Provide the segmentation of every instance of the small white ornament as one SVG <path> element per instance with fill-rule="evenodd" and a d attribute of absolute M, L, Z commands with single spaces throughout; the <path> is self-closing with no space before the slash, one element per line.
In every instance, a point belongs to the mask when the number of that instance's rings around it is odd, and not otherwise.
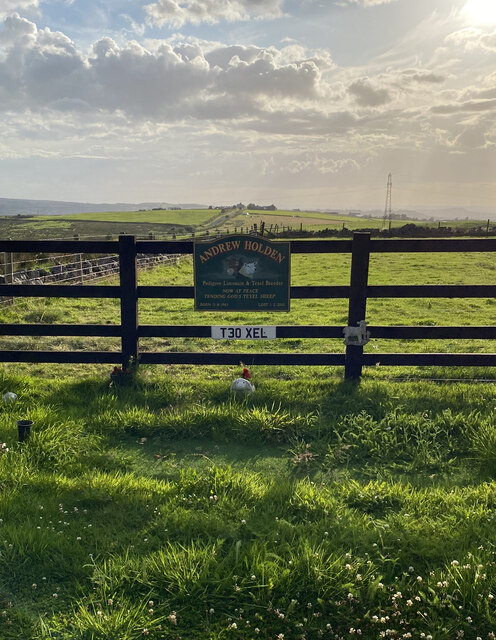
<path fill-rule="evenodd" d="M 5 392 L 2 397 L 5 402 L 13 402 L 17 400 L 18 395 L 12 392 Z"/>
<path fill-rule="evenodd" d="M 232 392 L 237 393 L 244 395 L 249 395 L 255 391 L 255 386 L 248 380 L 244 378 L 237 378 L 231 383 L 230 389 Z"/>
<path fill-rule="evenodd" d="M 344 338 L 344 345 L 353 345 L 360 346 L 364 345 L 368 343 L 370 339 L 370 333 L 367 329 L 367 322 L 363 320 L 359 322 L 357 327 L 352 327 L 348 326 L 343 329 Z"/>

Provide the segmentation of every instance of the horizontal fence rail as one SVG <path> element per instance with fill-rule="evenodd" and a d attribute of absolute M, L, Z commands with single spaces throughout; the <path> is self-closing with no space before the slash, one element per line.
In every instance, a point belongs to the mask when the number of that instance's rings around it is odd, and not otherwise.
<path fill-rule="evenodd" d="M 496 339 L 496 326 L 466 326 L 462 327 L 422 326 L 384 326 L 368 325 L 367 328 L 374 338 L 395 339 L 415 339 L 419 340 L 440 339 Z M 0 335 L 6 336 L 85 337 L 121 337 L 122 333 L 121 325 L 75 325 L 53 324 L 0 324 Z M 138 330 L 138 338 L 167 337 L 184 337 L 211 338 L 211 325 L 139 325 Z M 328 325 L 321 326 L 313 325 L 277 325 L 277 338 L 291 339 L 296 338 L 330 339 L 343 337 L 343 325 L 334 326 Z"/>
<path fill-rule="evenodd" d="M 138 299 L 194 298 L 194 286 L 137 286 L 138 255 L 162 254 L 191 255 L 195 246 L 192 241 L 135 240 L 134 236 L 122 236 L 116 241 L 55 240 L 51 241 L 0 241 L 0 252 L 10 253 L 113 254 L 119 257 L 119 285 L 45 284 L 0 284 L 0 297 L 54 297 L 119 299 L 121 306 L 121 323 L 112 325 L 20 324 L 0 324 L 0 336 L 99 337 L 118 338 L 122 342 L 120 351 L 50 351 L 0 350 L 0 361 L 9 362 L 84 363 L 122 363 L 125 367 L 132 356 L 144 364 L 198 364 L 231 365 L 243 360 L 246 364 L 344 366 L 346 379 L 359 379 L 363 366 L 496 366 L 496 353 L 363 353 L 363 346 L 348 344 L 345 353 L 272 353 L 148 352 L 139 350 L 139 339 L 151 338 L 211 337 L 211 325 L 140 325 L 138 319 Z M 294 299 L 349 299 L 348 326 L 355 326 L 366 317 L 367 300 L 373 298 L 496 298 L 496 285 L 369 285 L 368 277 L 370 255 L 376 253 L 463 252 L 496 252 L 496 239 L 437 239 L 377 240 L 369 238 L 371 234 L 356 232 L 352 240 L 296 240 L 289 242 L 292 254 L 328 254 L 351 253 L 351 277 L 349 286 L 290 286 L 290 297 Z M 453 339 L 496 339 L 496 326 L 375 326 L 367 326 L 373 338 L 412 340 Z M 327 325 L 295 326 L 277 326 L 277 338 L 307 338 L 342 339 L 344 327 Z"/>

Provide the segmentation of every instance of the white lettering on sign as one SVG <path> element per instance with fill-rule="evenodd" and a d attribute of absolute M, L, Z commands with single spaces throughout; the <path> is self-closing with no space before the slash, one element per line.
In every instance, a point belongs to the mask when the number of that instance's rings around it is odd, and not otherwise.
<path fill-rule="evenodd" d="M 276 326 L 211 326 L 211 336 L 213 339 L 236 340 L 248 340 L 271 339 L 276 339 Z"/>

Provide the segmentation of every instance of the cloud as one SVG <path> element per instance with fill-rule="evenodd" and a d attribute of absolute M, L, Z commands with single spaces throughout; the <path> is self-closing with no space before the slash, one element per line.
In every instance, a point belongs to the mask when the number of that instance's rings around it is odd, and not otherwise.
<path fill-rule="evenodd" d="M 483 100 L 471 100 L 463 102 L 456 102 L 452 104 L 436 105 L 431 108 L 431 112 L 438 114 L 446 114 L 478 112 L 482 113 L 484 112 L 496 110 L 496 99 L 485 99 Z"/>
<path fill-rule="evenodd" d="M 466 51 L 471 51 L 483 49 L 492 52 L 496 52 L 496 31 L 490 32 L 474 27 L 468 27 L 452 33 L 445 38 L 445 43 L 459 49 L 462 49 Z"/>
<path fill-rule="evenodd" d="M 365 7 L 370 7 L 382 5 L 387 4 L 398 1 L 399 0 L 341 0 L 340 4 L 343 6 L 348 5 L 356 4 Z"/>
<path fill-rule="evenodd" d="M 386 104 L 390 99 L 389 93 L 386 89 L 380 88 L 375 88 L 369 80 L 368 78 L 362 78 L 349 85 L 349 92 L 354 96 L 356 101 L 360 106 L 367 107 L 377 107 Z"/>
<path fill-rule="evenodd" d="M 16 11 L 29 12 L 34 13 L 38 11 L 39 5 L 39 0 L 2 0 L 0 4 L 0 20 L 1 20 L 10 15 Z"/>
<path fill-rule="evenodd" d="M 467 126 L 462 133 L 457 136 L 453 145 L 455 147 L 469 149 L 484 148 L 488 145 L 487 137 L 488 123 L 483 122 L 479 122 L 472 126 Z"/>
<path fill-rule="evenodd" d="M 66 35 L 46 29 L 38 29 L 34 23 L 16 14 L 5 20 L 4 27 L 0 32 L 0 110 L 69 110 L 72 104 L 76 112 L 88 110 L 126 113 L 128 117 L 170 122 L 188 118 L 203 117 L 210 111 L 213 117 L 233 119 L 273 109 L 278 102 L 304 102 L 319 101 L 328 89 L 321 73 L 332 65 L 329 57 L 321 54 L 305 57 L 303 50 L 293 50 L 292 55 L 274 48 L 214 45 L 206 46 L 199 42 L 171 44 L 163 40 L 153 51 L 132 40 L 121 46 L 110 38 L 103 38 L 92 45 L 88 54 L 82 53 Z"/>
<path fill-rule="evenodd" d="M 165 24 L 178 28 L 188 23 L 198 24 L 203 23 L 215 24 L 223 20 L 230 22 L 261 18 L 271 18 L 283 16 L 282 7 L 284 0 L 159 0 L 145 6 L 144 8 L 151 22 L 161 26 Z"/>
<path fill-rule="evenodd" d="M 421 72 L 415 73 L 411 76 L 412 80 L 415 80 L 416 82 L 423 83 L 438 84 L 442 83 L 446 80 L 445 76 L 431 72 L 425 72 Z"/>

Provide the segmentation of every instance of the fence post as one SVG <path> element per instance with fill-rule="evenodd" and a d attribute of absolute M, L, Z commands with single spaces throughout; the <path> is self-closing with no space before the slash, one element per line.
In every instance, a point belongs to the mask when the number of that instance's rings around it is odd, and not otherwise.
<path fill-rule="evenodd" d="M 4 268 L 5 284 L 13 284 L 13 254 L 10 252 L 4 252 Z M 14 304 L 14 298 L 9 296 L 9 297 L 4 298 L 5 303 L 9 305 Z"/>
<path fill-rule="evenodd" d="M 78 275 L 80 284 L 84 284 L 83 270 L 82 261 L 82 254 L 80 253 L 76 255 L 76 272 Z"/>
<path fill-rule="evenodd" d="M 119 235 L 120 292 L 121 314 L 121 336 L 123 367 L 127 367 L 131 357 L 137 363 L 138 353 L 138 304 L 137 285 L 136 240 L 135 236 L 125 235 Z"/>
<path fill-rule="evenodd" d="M 348 326 L 356 327 L 358 323 L 366 318 L 367 289 L 370 253 L 370 233 L 364 232 L 354 232 L 352 244 L 352 254 L 350 288 L 348 320 Z M 362 372 L 362 364 L 363 346 L 353 345 L 346 345 L 345 376 L 345 380 L 359 380 Z"/>

